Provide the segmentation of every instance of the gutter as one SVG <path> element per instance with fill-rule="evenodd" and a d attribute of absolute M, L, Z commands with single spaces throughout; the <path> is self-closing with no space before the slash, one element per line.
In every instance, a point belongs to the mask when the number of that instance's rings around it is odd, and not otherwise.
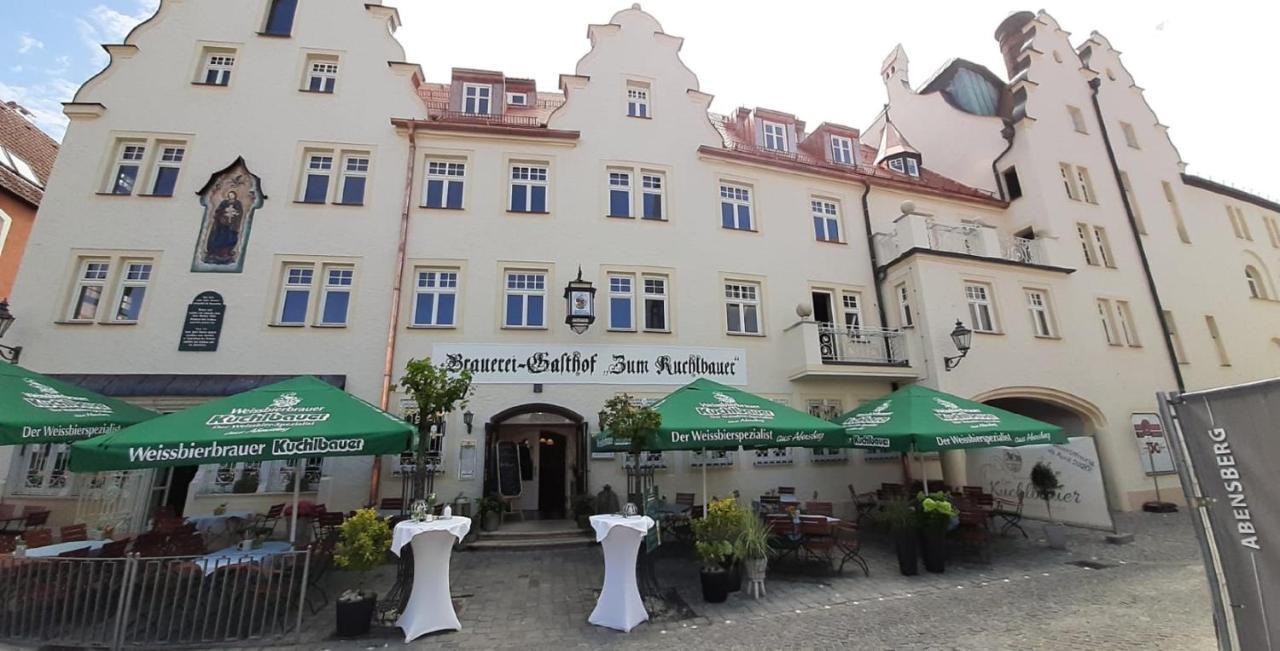
<path fill-rule="evenodd" d="M 998 170 L 998 162 L 1013 148 L 1015 132 L 1010 123 L 1005 119 L 1001 132 L 1002 137 L 1004 137 L 1008 143 L 1004 150 L 996 157 L 992 161 L 991 167 L 997 191 L 1002 201 L 1011 201 L 1008 197 Z"/>
<path fill-rule="evenodd" d="M 412 205 L 416 158 L 416 121 L 407 121 L 409 145 L 395 272 L 393 278 L 388 329 L 379 406 L 384 412 L 388 409 L 393 382 L 392 377 L 395 351 L 400 318 L 402 289 L 406 260 L 407 243 Z M 370 483 L 370 504 L 376 507 L 380 500 L 380 485 L 382 470 L 382 456 L 375 456 L 372 463 Z"/>
<path fill-rule="evenodd" d="M 1132 236 L 1137 246 L 1141 264 L 1148 288 L 1155 307 L 1167 354 L 1175 379 L 1179 393 L 1186 393 L 1185 385 L 1172 340 L 1164 319 L 1164 310 L 1157 288 L 1133 210 L 1123 186 L 1121 175 L 1108 132 L 1099 100 L 1098 93 L 1102 81 L 1095 77 L 1088 82 L 1091 92 L 1091 100 L 1105 148 L 1127 218 Z"/>
<path fill-rule="evenodd" d="M 868 259 L 871 267 L 880 330 L 887 330 L 887 319 L 882 286 L 882 278 L 883 274 L 879 267 L 874 243 L 871 219 L 869 208 L 868 197 L 871 190 L 871 185 L 863 179 L 864 191 L 861 196 L 861 207 L 864 219 L 864 226 L 866 241 L 868 248 Z M 891 359 L 889 342 L 886 337 L 884 341 L 886 359 Z"/>

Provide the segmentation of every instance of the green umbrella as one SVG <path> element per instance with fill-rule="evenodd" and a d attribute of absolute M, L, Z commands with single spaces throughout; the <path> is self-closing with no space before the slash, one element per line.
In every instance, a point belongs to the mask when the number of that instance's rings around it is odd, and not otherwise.
<path fill-rule="evenodd" d="M 157 417 L 155 413 L 13 365 L 0 363 L 0 445 L 66 443 L 113 432 Z"/>
<path fill-rule="evenodd" d="M 1067 443 L 1067 438 L 1060 427 L 984 404 L 917 385 L 910 385 L 881 399 L 868 402 L 836 419 L 849 435 L 849 447 L 886 451 L 911 451 L 924 452 L 976 448 Z"/>

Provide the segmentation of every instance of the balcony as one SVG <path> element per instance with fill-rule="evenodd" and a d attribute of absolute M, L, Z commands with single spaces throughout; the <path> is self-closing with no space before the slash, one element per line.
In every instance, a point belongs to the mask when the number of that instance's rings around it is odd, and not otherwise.
<path fill-rule="evenodd" d="M 873 241 L 878 259 L 882 265 L 893 261 L 909 251 L 922 249 L 1023 264 L 1046 266 L 1052 266 L 1040 241 L 1001 233 L 993 226 L 979 223 L 955 225 L 942 224 L 922 215 L 912 214 L 898 218 L 893 233 L 874 233 Z"/>
<path fill-rule="evenodd" d="M 786 329 L 783 334 L 784 348 L 791 357 L 801 362 L 800 368 L 790 368 L 789 379 L 793 380 L 808 377 L 862 377 L 913 378 L 918 375 L 907 360 L 907 343 L 903 332 L 873 328 L 848 328 L 834 324 L 805 320 L 796 323 Z"/>
<path fill-rule="evenodd" d="M 540 119 L 535 115 L 524 114 L 520 115 L 469 113 L 449 109 L 448 103 L 438 102 L 427 102 L 428 117 L 430 121 L 523 127 L 537 128 L 542 126 Z"/>

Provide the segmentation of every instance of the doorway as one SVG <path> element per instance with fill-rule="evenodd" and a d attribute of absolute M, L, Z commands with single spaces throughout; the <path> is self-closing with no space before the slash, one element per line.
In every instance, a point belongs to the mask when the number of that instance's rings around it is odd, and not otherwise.
<path fill-rule="evenodd" d="M 831 361 L 837 358 L 835 330 L 834 308 L 831 293 L 826 291 L 811 291 L 811 297 L 813 308 L 813 319 L 818 325 L 819 348 L 824 361 Z"/>
<path fill-rule="evenodd" d="M 168 485 L 162 505 L 170 508 L 173 514 L 179 517 L 183 516 L 191 483 L 197 472 L 199 466 L 181 466 L 169 468 Z"/>
<path fill-rule="evenodd" d="M 539 472 L 538 510 L 541 519 L 560 519 L 566 517 L 566 437 L 562 434 L 543 430 L 539 436 Z"/>
<path fill-rule="evenodd" d="M 485 427 L 484 495 L 493 495 L 499 492 L 499 472 L 497 455 L 493 453 L 499 444 L 508 442 L 528 448 L 533 466 L 531 475 L 521 475 L 519 494 L 511 507 L 522 510 L 526 518 L 559 519 L 568 517 L 568 505 L 572 498 L 586 493 L 588 484 L 588 460 L 590 439 L 585 421 L 579 414 L 561 406 L 544 403 L 531 403 L 510 408 L 494 415 Z"/>

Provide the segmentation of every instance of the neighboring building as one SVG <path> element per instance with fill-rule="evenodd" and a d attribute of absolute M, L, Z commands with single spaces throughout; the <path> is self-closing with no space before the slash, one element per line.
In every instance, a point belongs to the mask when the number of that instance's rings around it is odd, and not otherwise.
<path fill-rule="evenodd" d="M 5 102 L 0 97 L 0 300 L 9 296 L 44 192 L 44 188 L 58 152 L 58 144 L 33 124 L 27 117 L 29 113 L 15 102 Z"/>
<path fill-rule="evenodd" d="M 12 332 L 31 367 L 167 411 L 295 373 L 318 374 L 373 403 L 402 413 L 405 397 L 389 389 L 409 359 L 426 357 L 476 371 L 476 391 L 467 408 L 446 421 L 436 492 L 478 498 L 497 486 L 495 446 L 516 445 L 523 510 L 559 517 L 573 495 L 626 485 L 621 455 L 592 453 L 589 443 L 605 400 L 622 393 L 653 400 L 701 374 L 827 417 L 914 381 L 1002 406 L 1096 438 L 1113 508 L 1132 509 L 1150 496 L 1132 430 L 1133 416 L 1155 412 L 1155 395 L 1210 364 L 1213 342 L 1189 341 L 1197 311 L 1218 317 L 1214 335 L 1236 364 L 1194 376 L 1194 387 L 1265 377 L 1279 367 L 1274 272 L 1280 265 L 1259 215 L 1276 216 L 1273 204 L 1179 173 L 1176 155 L 1150 118 L 1142 159 L 1125 160 L 1152 231 L 1147 253 L 1165 310 L 1174 310 L 1190 365 L 1174 367 L 1105 146 L 1096 129 L 1080 57 L 1046 15 L 1017 14 L 1000 27 L 1015 79 L 1011 84 L 969 62 L 953 61 L 917 92 L 908 86 L 906 53 L 899 47 L 884 63 L 889 105 L 866 130 L 825 122 L 812 129 L 791 113 L 761 108 L 711 115 L 711 98 L 678 56 L 681 43 L 636 6 L 589 30 L 590 50 L 552 92 L 500 72 L 455 67 L 448 83 L 427 83 L 390 36 L 398 18 L 390 8 L 350 1 L 321 8 L 282 0 L 236 0 L 237 11 L 165 0 L 158 13 L 111 51 L 113 62 L 66 106 L 72 121 L 35 242 L 44 254 L 26 264 L 12 302 L 19 319 Z M 709 466 L 710 493 L 755 496 L 782 485 L 846 506 L 851 495 L 903 477 L 898 457 L 852 451 L 792 450 L 647 455 L 663 493 L 700 492 L 701 467 Z M 1255 240 L 1221 242 L 1235 256 L 1258 255 L 1249 279 L 1258 299 L 1216 296 L 1213 307 L 1199 307 L 1183 286 L 1206 287 L 1227 251 L 1207 235 L 1180 253 L 1196 266 L 1178 265 L 1153 223 L 1158 206 L 1147 195 L 1164 178 L 1194 231 L 1211 228 L 1197 206 L 1211 201 L 1240 208 Z M 158 472 L 147 498 L 203 510 L 232 499 L 252 507 L 283 500 L 284 483 L 275 463 Z M 7 492 L 16 500 L 102 493 L 67 481 L 62 451 L 15 450 Z M 370 499 L 371 459 L 304 461 L 318 481 L 310 498 L 346 510 Z M 181 337 L 188 304 L 210 291 L 226 305 L 218 349 Z M 565 286 L 578 277 L 595 285 L 596 322 L 582 335 L 565 327 Z M 973 352 L 951 373 L 944 359 L 956 354 L 949 335 L 958 318 L 975 330 Z M 400 459 L 381 460 L 379 494 L 400 496 Z M 951 482 L 964 483 L 964 453 L 949 453 L 939 464 Z M 255 495 L 230 493 L 245 473 L 262 475 Z M 1109 119 L 1144 125 L 1132 100 Z"/>

